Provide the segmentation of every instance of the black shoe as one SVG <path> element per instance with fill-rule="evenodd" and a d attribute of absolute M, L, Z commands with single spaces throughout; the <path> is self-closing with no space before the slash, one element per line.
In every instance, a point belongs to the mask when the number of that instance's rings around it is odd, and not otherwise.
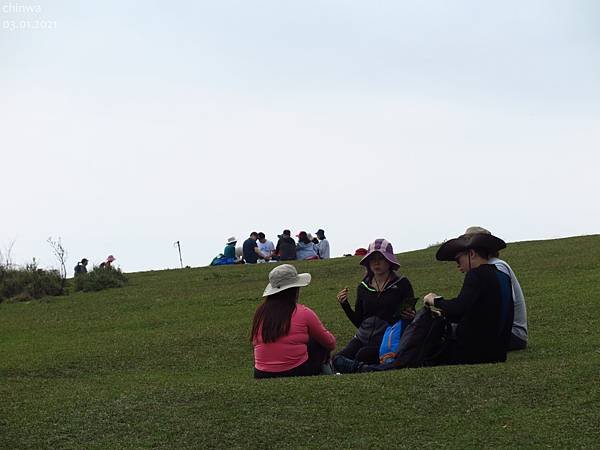
<path fill-rule="evenodd" d="M 360 362 L 346 357 L 341 355 L 336 355 L 333 359 L 333 365 L 336 371 L 343 373 L 354 373 L 358 372 L 363 364 Z"/>

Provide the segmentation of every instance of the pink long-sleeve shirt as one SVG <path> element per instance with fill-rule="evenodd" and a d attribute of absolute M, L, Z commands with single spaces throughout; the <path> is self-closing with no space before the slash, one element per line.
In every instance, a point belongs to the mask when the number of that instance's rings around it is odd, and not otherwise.
<path fill-rule="evenodd" d="M 336 345 L 336 339 L 324 326 L 314 311 L 301 304 L 297 304 L 291 318 L 290 329 L 288 334 L 279 338 L 276 342 L 264 343 L 262 339 L 262 331 L 261 327 L 253 341 L 255 366 L 259 370 L 267 372 L 281 372 L 293 369 L 304 363 L 308 358 L 307 345 L 310 338 L 316 341 L 329 350 L 334 350 Z"/>

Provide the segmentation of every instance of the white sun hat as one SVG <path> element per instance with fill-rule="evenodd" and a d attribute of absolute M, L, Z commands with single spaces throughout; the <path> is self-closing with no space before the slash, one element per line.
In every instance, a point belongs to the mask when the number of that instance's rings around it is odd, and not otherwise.
<path fill-rule="evenodd" d="M 228 238 L 226 243 L 229 244 L 233 243 L 237 243 L 237 241 L 236 237 L 232 237 L 234 236 Z"/>
<path fill-rule="evenodd" d="M 293 265 L 287 264 L 283 264 L 276 267 L 269 273 L 269 283 L 264 291 L 263 296 L 267 296 L 272 295 L 290 288 L 307 286 L 311 280 L 311 275 L 308 273 L 304 273 L 298 274 L 296 269 Z"/>

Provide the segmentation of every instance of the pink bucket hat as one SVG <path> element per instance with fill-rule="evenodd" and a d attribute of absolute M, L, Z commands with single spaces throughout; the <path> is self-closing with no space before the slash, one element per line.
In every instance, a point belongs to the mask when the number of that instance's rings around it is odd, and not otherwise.
<path fill-rule="evenodd" d="M 368 266 L 368 260 L 373 253 L 378 252 L 391 264 L 393 270 L 397 270 L 400 266 L 400 265 L 394 254 L 392 244 L 385 239 L 377 239 L 368 246 L 368 250 L 365 256 L 361 259 L 360 264 L 364 266 Z"/>
<path fill-rule="evenodd" d="M 107 258 L 107 262 L 112 262 L 116 260 L 116 259 L 113 255 L 109 255 Z"/>

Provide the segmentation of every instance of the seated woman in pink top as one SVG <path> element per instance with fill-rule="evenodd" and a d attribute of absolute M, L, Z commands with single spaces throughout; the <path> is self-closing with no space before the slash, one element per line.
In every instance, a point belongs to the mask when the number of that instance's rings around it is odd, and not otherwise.
<path fill-rule="evenodd" d="M 253 321 L 251 336 L 254 349 L 254 378 L 263 378 L 317 375 L 321 373 L 323 363 L 327 362 L 331 351 L 335 349 L 336 339 L 322 324 L 315 312 L 298 302 L 300 288 L 309 284 L 312 277 L 308 273 L 298 274 L 294 266 L 286 263 L 273 269 L 269 275 L 269 282 L 263 294 L 263 301 L 256 310 Z"/>

